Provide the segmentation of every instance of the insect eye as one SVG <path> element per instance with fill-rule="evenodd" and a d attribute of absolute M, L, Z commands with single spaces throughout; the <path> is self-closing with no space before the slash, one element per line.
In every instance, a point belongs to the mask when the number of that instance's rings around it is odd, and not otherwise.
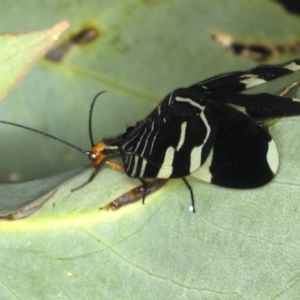
<path fill-rule="evenodd" d="M 89 155 L 89 159 L 92 161 L 96 160 L 97 158 L 97 154 L 93 153 L 90 153 Z"/>

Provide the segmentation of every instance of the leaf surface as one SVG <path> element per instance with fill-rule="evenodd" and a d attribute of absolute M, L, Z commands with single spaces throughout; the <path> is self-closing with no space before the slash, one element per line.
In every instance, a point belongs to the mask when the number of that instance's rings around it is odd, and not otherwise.
<path fill-rule="evenodd" d="M 299 250 L 299 228 L 300 224 L 299 201 L 300 188 L 299 135 L 299 118 L 295 117 L 278 121 L 270 130 L 279 148 L 281 163 L 279 173 L 271 184 L 259 189 L 241 191 L 217 187 L 188 178 L 195 192 L 197 213 L 193 214 L 187 210 L 190 203 L 189 193 L 181 180 L 171 180 L 160 190 L 147 198 L 145 206 L 138 202 L 115 212 L 98 209 L 140 183 L 116 171 L 104 169 L 90 185 L 74 193 L 69 191 L 85 181 L 92 172 L 91 168 L 63 183 L 41 208 L 30 217 L 17 221 L 0 221 L 0 294 L 2 299 L 259 299 L 296 299 L 299 294 L 298 272 L 300 267 Z M 125 0 L 39 2 L 32 0 L 20 2 L 15 10 L 8 4 L 3 3 L 0 21 L 2 29 L 8 32 L 45 28 L 62 19 L 69 19 L 73 27 L 56 44 L 63 43 L 86 26 L 94 26 L 100 32 L 96 41 L 83 46 L 73 45 L 59 64 L 42 59 L 24 79 L 0 104 L 0 118 L 30 126 L 57 136 L 88 150 L 90 146 L 87 128 L 89 105 L 97 91 L 106 90 L 99 100 L 94 111 L 93 132 L 96 140 L 123 132 L 126 127 L 145 117 L 166 94 L 175 88 L 189 85 L 202 79 L 224 72 L 250 68 L 255 64 L 247 58 L 233 56 L 209 38 L 212 31 L 223 31 L 237 37 L 252 41 L 262 40 L 270 43 L 289 42 L 298 38 L 300 29 L 297 18 L 288 14 L 271 1 L 240 1 L 234 0 L 207 2 L 193 0 L 151 1 Z M 45 137 L 13 127 L 0 125 L 1 181 L 7 180 L 13 175 L 22 180 L 41 180 L 48 177 L 53 178 L 88 162 L 80 153 Z M 300 76 L 296 75 L 267 86 L 274 93 Z M 34 15 L 23 22 L 15 22 L 16 16 L 24 18 L 33 11 Z M 270 62 L 287 61 L 293 57 L 286 55 Z M 24 193 L 29 193 L 32 186 L 24 184 Z M 6 183 L 0 186 L 3 195 Z"/>
<path fill-rule="evenodd" d="M 69 26 L 68 22 L 63 21 L 51 28 L 43 31 L 27 33 L 28 34 L 0 34 L 0 55 L 1 59 L 0 66 L 1 73 L 0 98 L 3 98 L 16 83 L 25 75 L 28 70 L 47 50 L 58 38 L 63 31 Z"/>

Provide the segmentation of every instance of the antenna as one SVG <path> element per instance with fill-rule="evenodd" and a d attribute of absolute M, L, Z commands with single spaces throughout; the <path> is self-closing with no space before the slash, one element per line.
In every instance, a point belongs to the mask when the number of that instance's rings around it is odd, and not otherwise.
<path fill-rule="evenodd" d="M 91 104 L 89 115 L 89 135 L 92 147 L 96 146 L 95 145 L 92 134 L 92 114 L 94 106 L 95 103 L 98 97 L 106 91 L 102 91 L 98 93 L 97 93 L 94 98 Z"/>
<path fill-rule="evenodd" d="M 54 136 L 39 130 L 31 128 L 31 127 L 26 126 L 15 123 L 4 121 L 0 120 L 0 123 L 6 124 L 18 127 L 32 131 L 40 134 L 55 140 L 60 142 L 69 146 L 86 155 L 90 155 L 91 153 L 90 151 L 86 151 L 72 144 Z"/>

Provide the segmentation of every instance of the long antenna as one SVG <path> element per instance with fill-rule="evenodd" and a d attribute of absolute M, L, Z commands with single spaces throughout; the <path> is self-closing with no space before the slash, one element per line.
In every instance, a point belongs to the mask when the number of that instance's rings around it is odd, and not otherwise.
<path fill-rule="evenodd" d="M 86 155 L 90 155 L 91 152 L 90 151 L 86 151 L 72 144 L 54 136 L 39 130 L 31 128 L 31 127 L 26 126 L 15 123 L 4 121 L 0 120 L 0 123 L 6 124 L 18 127 L 32 131 L 40 134 L 55 140 L 65 144 L 69 146 Z"/>
<path fill-rule="evenodd" d="M 94 98 L 91 105 L 89 115 L 89 135 L 92 147 L 96 146 L 95 145 L 93 138 L 92 131 L 92 114 L 94 106 L 95 103 L 98 97 L 106 91 L 102 91 L 98 93 L 97 93 Z"/>

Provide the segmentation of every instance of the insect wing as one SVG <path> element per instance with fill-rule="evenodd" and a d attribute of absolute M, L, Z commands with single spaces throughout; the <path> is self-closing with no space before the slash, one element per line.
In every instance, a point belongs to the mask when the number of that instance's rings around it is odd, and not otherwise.
<path fill-rule="evenodd" d="M 279 96 L 266 93 L 254 94 L 244 94 L 222 93 L 211 93 L 206 96 L 211 100 L 216 101 L 225 104 L 231 105 L 238 110 L 245 113 L 249 116 L 255 119 L 260 120 L 267 120 L 273 118 L 300 115 L 300 100 L 296 98 L 287 98 Z"/>
<path fill-rule="evenodd" d="M 240 71 L 228 73 L 223 74 L 215 76 L 190 86 L 192 88 L 204 92 L 223 92 L 234 93 L 243 91 L 257 86 L 265 83 L 272 80 L 279 78 L 300 70 L 300 59 L 277 65 L 261 65 L 247 71 Z"/>
<path fill-rule="evenodd" d="M 208 106 L 215 116 L 217 120 L 217 126 L 218 128 L 213 148 L 204 165 L 192 175 L 207 182 L 226 187 L 237 188 L 253 188 L 261 186 L 271 181 L 278 169 L 279 163 L 279 158 L 276 144 L 268 132 L 261 126 L 253 121 L 245 114 L 227 105 L 211 101 Z"/>
<path fill-rule="evenodd" d="M 217 129 L 216 126 L 216 121 L 206 104 L 203 94 L 197 92 L 189 89 L 178 89 L 166 97 L 148 117 L 137 128 L 133 129 L 133 133 L 126 136 L 125 141 L 122 146 L 122 154 L 126 172 L 130 177 L 145 178 L 177 178 L 186 176 L 198 169 L 205 161 L 211 150 L 214 142 Z"/>

